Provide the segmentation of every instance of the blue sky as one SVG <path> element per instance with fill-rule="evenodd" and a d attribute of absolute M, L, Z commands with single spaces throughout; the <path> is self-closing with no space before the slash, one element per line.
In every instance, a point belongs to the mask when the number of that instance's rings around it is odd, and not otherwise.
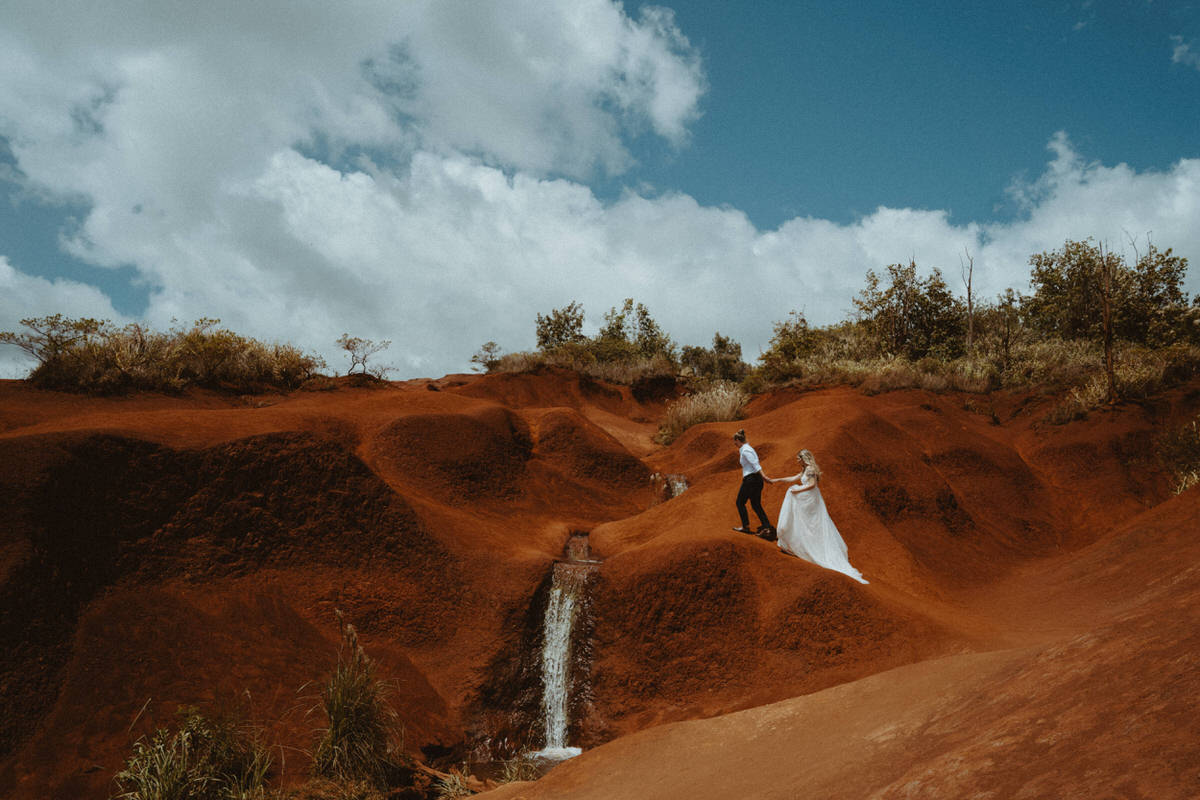
<path fill-rule="evenodd" d="M 1110 164 L 1125 162 L 1138 169 L 1167 169 L 1180 158 L 1200 155 L 1200 85 L 1194 65 L 1171 63 L 1174 35 L 1193 42 L 1200 34 L 1200 10 L 1192 4 L 1143 2 L 954 3 L 758 3 L 752 15 L 739 3 L 685 2 L 672 4 L 678 25 L 703 54 L 709 86 L 688 149 L 672 160 L 651 149 L 646 158 L 647 180 L 687 192 L 706 204 L 727 203 L 745 211 L 759 227 L 773 228 L 794 215 L 814 215 L 845 223 L 880 206 L 947 208 L 955 219 L 982 221 L 1010 217 L 1015 211 L 1004 192 L 1014 176 L 1038 174 L 1046 166 L 1045 144 L 1055 132 L 1063 129 L 1086 157 Z"/>
<path fill-rule="evenodd" d="M 972 254 L 983 295 L 1026 284 L 1029 254 L 1091 235 L 1123 248 L 1131 235 L 1200 259 L 1200 11 L 1190 3 L 1139 2 L 953 3 L 635 3 L 433 0 L 354 0 L 336 8 L 317 2 L 213 0 L 203 4 L 6 0 L 0 35 L 0 330 L 15 330 L 21 317 L 58 312 L 153 324 L 215 316 L 248 335 L 295 342 L 345 367 L 332 342 L 343 332 L 395 342 L 387 354 L 401 378 L 466 370 L 470 354 L 490 338 L 507 350 L 531 348 L 534 315 L 578 299 L 596 325 L 606 309 L 634 296 L 682 343 L 707 343 L 715 330 L 736 338 L 751 359 L 768 343 L 772 323 L 796 308 L 820 325 L 845 317 L 867 271 L 910 258 L 955 278 L 964 249 Z M 0 375 L 22 374 L 19 352 L 0 352 Z M 1187 288 L 1200 291 L 1200 269 L 1192 268 Z"/>

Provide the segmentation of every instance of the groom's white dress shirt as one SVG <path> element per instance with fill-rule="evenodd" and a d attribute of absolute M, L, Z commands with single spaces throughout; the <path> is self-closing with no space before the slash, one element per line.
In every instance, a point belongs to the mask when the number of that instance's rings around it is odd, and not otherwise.
<path fill-rule="evenodd" d="M 756 452 L 747 442 L 740 447 L 740 462 L 742 467 L 743 477 L 761 471 L 759 460 Z"/>

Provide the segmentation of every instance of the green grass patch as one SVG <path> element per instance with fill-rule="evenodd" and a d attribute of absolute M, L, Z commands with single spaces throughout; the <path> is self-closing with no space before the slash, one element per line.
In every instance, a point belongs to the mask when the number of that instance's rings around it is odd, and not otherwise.
<path fill-rule="evenodd" d="M 267 797 L 266 781 L 272 770 L 272 758 L 253 730 L 225 721 L 210 720 L 193 708 L 180 709 L 182 720 L 176 731 L 162 728 L 134 743 L 132 753 L 125 766 L 114 778 L 118 800 L 256 800 Z"/>
<path fill-rule="evenodd" d="M 342 644 L 337 665 L 321 691 L 320 704 L 328 725 L 321 729 L 314 753 L 313 775 L 342 782 L 365 781 L 383 788 L 397 767 L 396 755 L 403 747 L 398 742 L 400 730 L 397 714 L 386 702 L 388 687 L 375 676 L 375 666 L 362 649 L 353 626 L 345 622 L 339 613 L 342 637 Z"/>

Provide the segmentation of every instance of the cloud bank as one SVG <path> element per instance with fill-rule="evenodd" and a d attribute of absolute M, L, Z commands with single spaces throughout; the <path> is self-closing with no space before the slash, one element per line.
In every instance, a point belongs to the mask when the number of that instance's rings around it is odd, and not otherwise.
<path fill-rule="evenodd" d="M 1172 57 L 1172 63 L 1176 63 L 1193 67 L 1200 71 L 1200 53 L 1193 52 L 1191 49 L 1192 42 L 1185 42 L 1181 36 L 1172 36 L 1171 39 L 1173 44 Z"/>
<path fill-rule="evenodd" d="M 626 296 L 642 301 L 677 341 L 707 344 L 716 330 L 740 340 L 749 359 L 767 345 L 773 322 L 797 308 L 819 325 L 843 318 L 867 270 L 914 258 L 924 268 L 941 267 L 953 285 L 964 248 L 975 257 L 976 285 L 981 296 L 1026 284 L 1029 254 L 1091 235 L 1121 246 L 1131 233 L 1200 259 L 1200 160 L 1182 160 L 1165 172 L 1145 172 L 1088 162 L 1061 132 L 1052 138 L 1044 174 L 1009 188 L 1021 214 L 1006 224 L 955 223 L 943 210 L 881 208 L 849 224 L 800 217 L 761 231 L 738 209 L 705 207 L 683 193 L 629 194 L 603 203 L 587 185 L 592 176 L 620 174 L 634 164 L 628 142 L 649 135 L 684 149 L 706 87 L 699 56 L 665 9 L 647 9 L 635 18 L 606 0 L 571 3 L 361 2 L 334 5 L 286 2 L 181 4 L 105 3 L 14 4 L 0 39 L 0 125 L 26 190 L 86 204 L 90 211 L 63 244 L 73 255 L 100 266 L 133 265 L 152 290 L 144 318 L 155 326 L 212 315 L 247 336 L 290 341 L 344 364 L 333 342 L 342 332 L 395 342 L 385 355 L 403 378 L 466 370 L 471 353 L 489 339 L 510 351 L 534 346 L 534 315 L 575 300 L 584 303 L 592 323 Z M 120 319 L 103 293 L 84 284 L 44 280 L 3 259 L 0 263 L 0 330 L 15 330 L 18 318 L 59 311 Z"/>

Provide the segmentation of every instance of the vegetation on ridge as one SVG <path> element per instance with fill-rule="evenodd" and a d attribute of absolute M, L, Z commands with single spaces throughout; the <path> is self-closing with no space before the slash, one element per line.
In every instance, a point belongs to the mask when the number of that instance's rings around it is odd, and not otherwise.
<path fill-rule="evenodd" d="M 743 360 L 741 345 L 716 331 L 711 346 L 677 345 L 642 304 L 630 298 L 607 312 L 595 336 L 584 335 L 584 309 L 577 301 L 535 317 L 536 351 L 504 354 L 496 341 L 486 342 L 470 360 L 481 371 L 522 372 L 549 366 L 566 367 L 603 380 L 634 385 L 662 379 L 680 382 L 696 399 L 677 410 L 663 437 L 673 437 L 685 419 L 712 421 L 719 383 L 732 382 L 751 395 L 773 386 L 851 385 L 870 393 L 906 388 L 984 393 L 1003 388 L 1042 388 L 1067 394 L 1048 419 L 1063 423 L 1120 398 L 1138 398 L 1200 372 L 1200 296 L 1191 300 L 1182 288 L 1188 260 L 1148 242 L 1131 263 L 1092 241 L 1066 241 L 1061 249 L 1030 256 L 1032 294 L 1021 295 L 1010 288 L 991 301 L 974 297 L 971 255 L 962 269 L 966 298 L 957 297 L 937 268 L 922 277 L 914 261 L 868 271 L 852 319 L 814 328 L 798 310 L 774 325 L 769 345 L 752 366 Z M 0 332 L 0 342 L 18 346 L 38 360 L 28 380 L 42 388 L 104 393 L 138 390 L 178 391 L 192 385 L 238 392 L 295 388 L 317 376 L 325 362 L 288 344 L 265 344 L 218 327 L 219 320 L 203 318 L 190 327 L 157 332 L 135 323 L 119 328 L 106 321 L 57 315 L 22 320 L 26 333 Z M 343 335 L 337 342 L 348 354 L 351 375 L 382 379 L 390 369 L 367 362 L 391 343 Z M 725 418 L 737 418 L 736 403 Z"/>
<path fill-rule="evenodd" d="M 175 327 L 164 333 L 133 323 L 119 328 L 106 321 L 87 318 L 73 319 L 58 314 L 21 320 L 26 333 L 0 332 L 0 342 L 19 346 L 39 362 L 27 379 L 40 388 L 99 393 L 114 393 L 136 390 L 179 391 L 191 385 L 242 392 L 273 388 L 291 389 L 297 387 L 325 366 L 324 361 L 289 344 L 266 344 L 218 327 L 219 319 L 199 319 L 189 328 Z"/>
<path fill-rule="evenodd" d="M 1149 242 L 1132 264 L 1093 241 L 1067 241 L 1061 249 L 1031 256 L 1030 296 L 1008 289 L 991 302 L 973 296 L 973 261 L 968 253 L 962 275 L 967 297 L 956 297 L 937 268 L 922 278 L 914 261 L 867 272 L 864 289 L 854 298 L 855 318 L 822 327 L 811 327 L 801 311 L 776 324 L 768 347 L 753 366 L 742 361 L 740 345 L 717 332 L 711 348 L 675 345 L 641 305 L 630 299 L 604 316 L 606 324 L 595 338 L 583 335 L 584 309 L 576 302 L 536 317 L 537 352 L 505 354 L 491 341 L 471 360 L 487 371 L 524 371 L 545 366 L 566 366 L 594 376 L 631 384 L 655 375 L 681 379 L 691 394 L 669 410 L 661 437 L 668 441 L 692 422 L 738 418 L 736 409 L 722 417 L 694 411 L 713 407 L 713 384 L 733 380 L 750 394 L 775 386 L 852 385 L 868 393 L 907 388 L 984 393 L 1003 388 L 1042 388 L 1067 394 L 1047 419 L 1063 423 L 1120 398 L 1136 399 L 1200 373 L 1200 296 L 1191 303 L 1182 288 L 1188 261 Z"/>

